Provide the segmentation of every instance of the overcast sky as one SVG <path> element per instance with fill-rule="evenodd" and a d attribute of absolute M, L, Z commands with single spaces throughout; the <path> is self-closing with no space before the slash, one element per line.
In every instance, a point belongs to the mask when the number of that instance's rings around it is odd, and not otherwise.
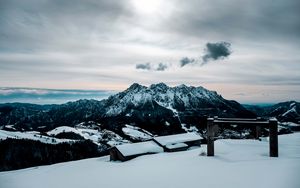
<path fill-rule="evenodd" d="M 211 90 L 215 90 L 227 99 L 234 99 L 240 102 L 276 102 L 288 100 L 300 100 L 300 0 L 212 0 L 208 1 L 200 0 L 84 0 L 0 0 L 0 87 L 25 87 L 59 89 L 81 89 L 122 90 L 135 82 L 146 85 L 160 82 L 164 82 L 172 86 L 182 84 L 197 86 L 203 86 Z M 216 44 L 225 44 L 229 51 L 213 48 Z M 214 56 L 212 49 L 224 53 L 219 58 Z"/>

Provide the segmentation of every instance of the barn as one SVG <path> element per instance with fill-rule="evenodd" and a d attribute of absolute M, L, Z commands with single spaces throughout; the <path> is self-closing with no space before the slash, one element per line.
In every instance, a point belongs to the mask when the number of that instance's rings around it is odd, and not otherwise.
<path fill-rule="evenodd" d="M 142 155 L 149 154 L 153 154 L 163 152 L 164 150 L 161 146 L 157 145 L 154 141 L 147 141 L 145 142 L 136 143 L 130 144 L 125 144 L 116 146 L 110 149 L 110 160 L 113 161 L 119 160 L 122 161 L 126 161 Z"/>
<path fill-rule="evenodd" d="M 200 146 L 201 144 L 201 140 L 203 139 L 199 134 L 192 132 L 190 133 L 186 133 L 173 135 L 163 136 L 154 137 L 153 140 L 156 143 L 160 146 L 163 147 L 164 151 L 167 152 L 183 151 L 192 146 Z"/>

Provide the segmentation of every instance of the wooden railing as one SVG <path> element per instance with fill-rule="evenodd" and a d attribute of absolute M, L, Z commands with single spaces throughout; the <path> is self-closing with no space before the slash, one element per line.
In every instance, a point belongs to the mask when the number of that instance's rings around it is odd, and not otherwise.
<path fill-rule="evenodd" d="M 278 127 L 278 123 L 276 119 L 263 120 L 260 118 L 252 119 L 230 118 L 221 118 L 216 117 L 212 118 L 208 118 L 207 121 L 207 156 L 214 156 L 214 146 L 215 134 L 216 130 L 219 125 L 250 125 L 256 126 L 256 137 L 260 137 L 260 129 L 261 127 L 265 127 L 269 128 L 269 156 L 272 157 L 278 157 L 278 133 L 277 131 Z"/>

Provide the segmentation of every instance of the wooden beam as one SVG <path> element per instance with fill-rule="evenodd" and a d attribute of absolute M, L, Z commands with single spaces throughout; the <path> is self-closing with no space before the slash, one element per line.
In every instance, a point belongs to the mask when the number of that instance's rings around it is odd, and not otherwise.
<path fill-rule="evenodd" d="M 261 118 L 219 118 L 215 120 L 229 121 L 259 121 L 257 120 L 261 121 Z"/>
<path fill-rule="evenodd" d="M 264 125 L 268 125 L 269 123 L 269 121 L 230 121 L 218 120 L 214 120 L 214 123 L 217 124 L 233 124 L 246 125 L 244 124 L 253 125 L 260 125 L 260 126 Z"/>
<path fill-rule="evenodd" d="M 110 148 L 109 152 L 110 156 L 110 161 L 114 161 L 118 160 L 116 149 L 117 148 L 112 147 L 114 148 Z"/>
<path fill-rule="evenodd" d="M 207 121 L 207 156 L 214 156 L 214 119 L 212 118 L 208 118 Z"/>
<path fill-rule="evenodd" d="M 255 138 L 258 139 L 261 137 L 261 126 L 256 126 L 255 129 Z"/>
<path fill-rule="evenodd" d="M 278 124 L 277 120 L 271 119 L 269 122 L 269 153 L 270 157 L 278 157 Z"/>

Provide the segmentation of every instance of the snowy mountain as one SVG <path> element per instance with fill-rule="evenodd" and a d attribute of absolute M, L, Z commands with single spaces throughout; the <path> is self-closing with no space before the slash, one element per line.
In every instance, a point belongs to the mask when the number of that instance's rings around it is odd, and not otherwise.
<path fill-rule="evenodd" d="M 293 101 L 289 101 L 287 102 L 279 103 L 273 106 L 266 109 L 265 115 L 277 117 L 279 121 L 285 122 L 289 122 L 300 123 L 300 103 Z"/>
<path fill-rule="evenodd" d="M 172 111 L 178 112 L 183 111 L 194 111 L 192 110 L 201 111 L 204 115 L 216 114 L 220 115 L 233 116 L 247 116 L 254 115 L 246 111 L 238 102 L 225 100 L 222 96 L 218 94 L 214 91 L 210 91 L 202 87 L 197 87 L 182 85 L 174 87 L 168 87 L 165 83 L 154 84 L 149 87 L 146 87 L 135 83 L 126 90 L 110 97 L 107 102 L 108 106 L 106 114 L 108 116 L 112 116 L 120 114 L 125 112 L 129 108 L 146 105 L 149 104 L 153 107 L 155 103 L 163 107 Z"/>
<path fill-rule="evenodd" d="M 246 108 L 255 113 L 259 116 L 266 117 L 275 117 L 281 122 L 291 122 L 295 123 L 300 124 L 300 103 L 295 101 L 289 101 L 280 103 L 270 106 L 261 107 L 257 106 L 245 106 Z"/>
<path fill-rule="evenodd" d="M 192 126 L 199 125 L 205 116 L 244 117 L 255 117 L 255 114 L 245 109 L 245 108 L 235 101 L 230 101 L 225 99 L 214 91 L 210 91 L 202 87 L 197 87 L 182 85 L 174 87 L 168 87 L 165 83 L 154 84 L 148 87 L 143 86 L 136 83 L 124 91 L 110 97 L 106 100 L 104 105 L 105 113 L 104 117 L 108 119 L 112 117 L 117 118 L 120 124 L 133 124 L 156 134 L 166 134 L 183 132 L 182 125 Z"/>

